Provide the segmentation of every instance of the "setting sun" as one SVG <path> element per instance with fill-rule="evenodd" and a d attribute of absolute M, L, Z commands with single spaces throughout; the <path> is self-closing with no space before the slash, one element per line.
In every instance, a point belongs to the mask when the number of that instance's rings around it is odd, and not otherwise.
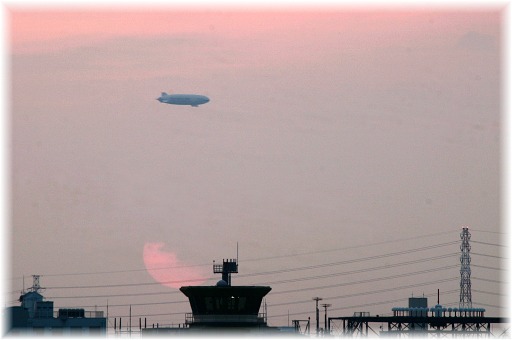
<path fill-rule="evenodd" d="M 188 266 L 177 258 L 175 253 L 163 250 L 165 243 L 161 242 L 157 242 L 153 243 L 146 243 L 144 247 L 143 255 L 145 266 L 147 271 L 155 280 L 163 285 L 174 288 L 180 288 L 181 286 L 192 285 L 198 285 L 206 281 L 207 277 L 201 268 Z"/>

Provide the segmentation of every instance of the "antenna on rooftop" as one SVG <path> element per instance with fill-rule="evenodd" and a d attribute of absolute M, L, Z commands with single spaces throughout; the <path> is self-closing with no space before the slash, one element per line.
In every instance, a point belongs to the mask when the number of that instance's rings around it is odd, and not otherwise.
<path fill-rule="evenodd" d="M 32 292 L 34 292 L 38 293 L 38 291 L 43 289 L 45 289 L 40 286 L 40 280 L 39 282 L 40 275 L 32 275 L 33 279 L 33 285 L 28 289 Z"/>
<path fill-rule="evenodd" d="M 215 261 L 213 261 L 213 272 L 216 273 L 221 273 L 222 275 L 222 280 L 226 282 L 227 286 L 231 286 L 231 273 L 238 273 L 238 241 L 237 244 L 237 258 L 235 259 L 223 259 L 223 261 L 222 265 L 220 264 L 215 264 Z"/>

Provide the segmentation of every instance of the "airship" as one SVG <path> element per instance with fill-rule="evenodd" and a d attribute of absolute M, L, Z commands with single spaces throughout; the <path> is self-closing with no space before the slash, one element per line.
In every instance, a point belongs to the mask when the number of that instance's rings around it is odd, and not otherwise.
<path fill-rule="evenodd" d="M 179 105 L 189 105 L 193 107 L 197 107 L 202 104 L 209 102 L 209 98 L 203 95 L 191 94 L 167 94 L 166 92 L 162 92 L 160 97 L 155 98 L 162 103 L 168 104 Z"/>

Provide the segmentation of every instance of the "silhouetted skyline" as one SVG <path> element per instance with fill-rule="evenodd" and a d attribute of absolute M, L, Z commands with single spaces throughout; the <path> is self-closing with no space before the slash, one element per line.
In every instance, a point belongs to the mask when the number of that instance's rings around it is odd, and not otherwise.
<path fill-rule="evenodd" d="M 212 273 L 212 261 L 235 257 L 237 241 L 240 249 L 239 273 L 232 276 L 233 284 L 261 284 L 273 287 L 266 298 L 270 325 L 284 325 L 290 319 L 314 318 L 314 296 L 321 296 L 335 315 L 350 315 L 358 310 L 384 315 L 394 306 L 406 306 L 409 296 L 429 296 L 429 306 L 440 288 L 442 305 L 459 306 L 460 228 L 468 225 L 471 235 L 473 305 L 485 307 L 488 315 L 503 316 L 501 288 L 500 151 L 501 10 L 494 8 L 463 9 L 348 8 L 340 7 L 287 10 L 214 8 L 207 10 L 166 7 L 106 10 L 102 8 L 44 9 L 10 7 L 11 132 L 12 238 L 9 304 L 16 298 L 25 275 L 28 287 L 31 274 L 40 274 L 45 297 L 54 300 L 56 307 L 90 306 L 105 310 L 108 302 L 110 317 L 126 316 L 130 304 L 134 315 L 148 315 L 148 322 L 181 323 L 189 309 L 187 299 L 177 289 L 180 285 L 215 284 L 220 278 Z M 212 100 L 201 107 L 162 105 L 154 98 L 161 93 L 198 93 Z"/>

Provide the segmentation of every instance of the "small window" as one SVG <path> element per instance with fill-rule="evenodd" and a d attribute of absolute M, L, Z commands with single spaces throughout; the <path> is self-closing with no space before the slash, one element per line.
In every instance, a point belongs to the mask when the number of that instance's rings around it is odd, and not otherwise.
<path fill-rule="evenodd" d="M 224 302 L 222 297 L 216 297 L 215 300 L 215 311 L 220 311 L 224 309 Z"/>
<path fill-rule="evenodd" d="M 246 297 L 239 297 L 238 304 L 238 310 L 239 312 L 247 310 L 246 309 L 246 299 L 247 301 Z"/>
<path fill-rule="evenodd" d="M 238 301 L 238 297 L 232 296 L 228 298 L 228 300 L 227 307 L 228 311 L 233 312 L 237 310 Z"/>
<path fill-rule="evenodd" d="M 205 307 L 207 312 L 212 312 L 214 311 L 214 307 L 213 298 L 211 297 L 205 297 Z"/>

